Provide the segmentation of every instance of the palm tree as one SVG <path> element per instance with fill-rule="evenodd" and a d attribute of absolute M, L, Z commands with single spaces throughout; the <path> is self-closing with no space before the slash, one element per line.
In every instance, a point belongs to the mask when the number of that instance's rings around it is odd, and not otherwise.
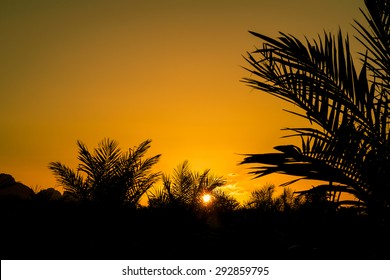
<path fill-rule="evenodd" d="M 283 192 L 279 196 L 275 196 L 275 184 L 266 184 L 261 188 L 251 192 L 249 199 L 245 204 L 245 208 L 250 209 L 260 210 L 262 212 L 266 212 L 270 213 L 275 212 L 288 212 L 299 209 L 303 203 L 303 196 L 295 194 L 291 189 L 287 188 L 283 189 Z"/>
<path fill-rule="evenodd" d="M 304 196 L 292 191 L 290 188 L 284 188 L 281 194 L 276 195 L 275 190 L 275 184 L 265 184 L 262 188 L 252 191 L 250 196 L 248 200 L 244 205 L 244 209 L 251 209 L 258 210 L 262 212 L 272 213 L 277 212 L 282 212 L 286 213 L 297 210 L 307 201 Z"/>
<path fill-rule="evenodd" d="M 134 205 L 138 204 L 141 197 L 160 177 L 160 173 L 155 173 L 151 171 L 152 167 L 158 162 L 160 155 L 155 156 L 143 159 L 147 151 L 150 147 L 151 140 L 144 141 L 138 146 L 123 153 L 115 140 L 105 139 L 99 143 L 97 148 L 91 153 L 86 146 L 80 141 L 77 142 L 79 150 L 78 159 L 80 163 L 76 171 L 73 170 L 59 162 L 49 162 L 49 168 L 54 174 L 59 184 L 63 186 L 65 190 L 81 201 L 93 201 L 104 204 L 113 205 L 122 205 L 125 203 Z"/>
<path fill-rule="evenodd" d="M 292 191 L 290 188 L 284 188 L 282 194 L 280 194 L 280 196 L 276 198 L 276 203 L 278 206 L 279 211 L 288 212 L 292 211 L 297 210 L 302 206 L 305 201 L 305 197 L 301 195 L 297 195 L 297 193 Z"/>
<path fill-rule="evenodd" d="M 327 33 L 312 42 L 307 39 L 303 42 L 292 35 L 281 33 L 279 38 L 275 39 L 253 32 L 249 32 L 263 41 L 263 47 L 248 54 L 246 60 L 251 67 L 246 69 L 251 73 L 251 77 L 242 79 L 245 83 L 254 88 L 266 92 L 298 107 L 303 111 L 289 112 L 308 120 L 312 126 L 306 127 L 286 128 L 292 133 L 285 137 L 293 136 L 301 138 L 301 147 L 290 145 L 274 147 L 279 152 L 262 154 L 248 154 L 242 164 L 261 164 L 254 167 L 251 173 L 258 177 L 274 173 L 293 175 L 299 177 L 283 185 L 287 185 L 302 179 L 311 179 L 327 181 L 329 190 L 344 192 L 352 194 L 367 207 L 369 212 L 379 214 L 389 210 L 390 206 L 390 136 L 389 132 L 390 120 L 390 78 L 390 2 L 386 0 L 365 0 L 366 11 L 361 10 L 368 23 L 368 29 L 355 20 L 355 28 L 360 35 L 358 39 L 367 50 L 361 57 L 362 66 L 360 72 L 356 68 L 350 50 L 348 36 L 344 37 L 341 31 L 335 36 Z"/>
<path fill-rule="evenodd" d="M 218 188 L 213 190 L 211 194 L 212 198 L 211 205 L 211 211 L 223 212 L 227 212 L 232 211 L 239 209 L 240 205 L 240 204 L 233 196 Z"/>
<path fill-rule="evenodd" d="M 246 204 L 246 207 L 250 209 L 256 209 L 264 211 L 275 211 L 276 209 L 276 200 L 274 197 L 275 187 L 273 184 L 269 184 L 258 190 L 252 191 L 249 200 Z"/>
<path fill-rule="evenodd" d="M 213 190 L 226 184 L 226 180 L 222 177 L 215 176 L 210 173 L 210 169 L 207 169 L 202 172 L 195 172 L 191 170 L 188 161 L 184 161 L 175 168 L 172 176 L 167 175 L 163 175 L 163 187 L 149 193 L 149 204 L 151 207 L 172 206 L 177 206 L 195 209 L 201 205 L 202 201 L 202 196 L 205 194 L 211 194 Z"/>

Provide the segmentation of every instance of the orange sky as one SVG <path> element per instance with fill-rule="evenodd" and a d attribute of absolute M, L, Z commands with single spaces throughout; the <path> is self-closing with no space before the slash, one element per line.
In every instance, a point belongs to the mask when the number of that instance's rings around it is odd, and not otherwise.
<path fill-rule="evenodd" d="M 252 90 L 239 81 L 248 74 L 240 67 L 246 65 L 242 55 L 260 45 L 247 31 L 251 30 L 273 36 L 279 31 L 312 38 L 324 31 L 337 32 L 339 26 L 351 36 L 355 34 L 351 25 L 354 18 L 362 19 L 358 8 L 363 6 L 363 0 L 303 0 L 299 1 L 281 0 L 277 1 L 251 0 L 230 1 L 116 0 L 33 0 L 2 0 L 0 6 L 0 173 L 8 173 L 34 189 L 55 187 L 56 183 L 47 166 L 50 161 L 58 161 L 76 168 L 77 149 L 75 140 L 82 140 L 92 149 L 104 137 L 118 140 L 123 148 L 132 147 L 147 139 L 153 139 L 150 155 L 161 153 L 163 157 L 155 169 L 169 174 L 181 162 L 188 159 L 194 171 L 209 168 L 217 175 L 225 175 L 240 201 L 250 191 L 268 182 L 278 184 L 284 182 L 286 178 L 271 176 L 256 180 L 249 180 L 246 167 L 237 166 L 243 153 L 262 153 L 272 151 L 273 146 L 290 143 L 291 139 L 280 139 L 285 133 L 280 128 L 299 125 L 299 119 L 282 111 L 286 104 L 268 95 Z"/>

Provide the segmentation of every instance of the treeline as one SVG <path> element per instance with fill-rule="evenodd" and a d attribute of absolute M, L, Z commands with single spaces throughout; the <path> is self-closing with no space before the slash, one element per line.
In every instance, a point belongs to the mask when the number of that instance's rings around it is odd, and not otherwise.
<path fill-rule="evenodd" d="M 52 188 L 40 191 L 35 194 L 32 190 L 20 183 L 17 183 L 11 175 L 1 174 L 0 183 L 0 196 L 6 205 L 8 200 L 14 202 L 19 199 L 27 201 L 31 204 L 59 203 L 81 205 L 92 205 L 103 208 L 141 208 L 140 202 L 142 197 L 147 197 L 148 207 L 153 209 L 174 208 L 180 208 L 193 211 L 229 211 L 247 209 L 263 212 L 287 212 L 296 211 L 302 208 L 322 208 L 322 211 L 335 211 L 340 208 L 338 202 L 329 199 L 328 193 L 312 192 L 294 193 L 288 188 L 284 188 L 282 193 L 276 197 L 275 185 L 267 185 L 260 189 L 253 191 L 247 201 L 242 205 L 233 197 L 222 189 L 227 183 L 226 178 L 212 174 L 209 168 L 201 172 L 191 170 L 189 162 L 185 161 L 177 166 L 170 175 L 152 170 L 162 155 L 146 156 L 147 152 L 151 146 L 151 140 L 146 140 L 139 145 L 122 152 L 117 141 L 104 138 L 92 152 L 81 141 L 77 141 L 79 164 L 75 170 L 57 161 L 49 163 L 49 168 L 57 179 L 58 184 L 64 188 L 63 194 Z"/>
<path fill-rule="evenodd" d="M 192 171 L 187 160 L 176 167 L 170 175 L 152 171 L 160 156 L 145 157 L 150 145 L 149 140 L 125 152 L 119 149 L 117 142 L 106 139 L 102 141 L 94 151 L 90 152 L 84 144 L 78 141 L 80 163 L 75 171 L 59 162 L 50 162 L 49 167 L 66 191 L 62 194 L 52 188 L 35 193 L 5 174 L 0 177 L 0 200 L 1 221 L 2 259 L 37 259 L 188 259 L 338 259 L 387 258 L 390 246 L 385 234 L 389 232 L 380 228 L 365 215 L 353 208 L 340 208 L 338 204 L 317 192 L 298 195 L 286 188 L 277 196 L 274 185 L 267 185 L 253 192 L 246 202 L 241 206 L 234 197 L 222 191 L 227 179 L 212 174 L 210 170 Z M 23 199 L 10 195 L 16 185 L 25 192 Z M 148 196 L 148 206 L 141 206 L 139 202 L 143 195 Z"/>
<path fill-rule="evenodd" d="M 261 194 L 244 207 L 222 207 L 218 204 L 203 205 L 174 203 L 144 207 L 137 207 L 127 204 L 117 207 L 102 205 L 93 201 L 77 202 L 66 200 L 66 196 L 55 200 L 36 194 L 35 199 L 28 201 L 1 201 L 1 237 L 2 243 L 0 254 L 2 259 L 381 259 L 389 257 L 388 232 L 375 228 L 373 223 L 365 215 L 358 215 L 354 212 L 342 211 L 327 207 L 319 208 L 317 204 L 302 202 L 293 205 L 281 202 L 283 196 L 276 196 L 271 199 Z M 267 194 L 272 188 L 268 187 L 260 190 Z"/>
<path fill-rule="evenodd" d="M 80 141 L 77 141 L 79 166 L 74 170 L 59 162 L 50 162 L 49 166 L 57 180 L 58 184 L 64 188 L 64 199 L 80 203 L 95 203 L 103 207 L 118 207 L 126 205 L 132 207 L 139 207 L 141 198 L 146 195 L 149 207 L 154 208 L 177 207 L 193 209 L 202 208 L 225 211 L 236 210 L 242 208 L 254 209 L 266 211 L 291 211 L 310 204 L 325 208 L 336 208 L 340 205 L 334 199 L 330 201 L 328 192 L 304 192 L 296 195 L 286 187 L 280 197 L 275 197 L 275 185 L 265 186 L 261 189 L 254 191 L 244 205 L 240 205 L 234 197 L 223 191 L 222 187 L 227 184 L 226 178 L 212 174 L 209 168 L 201 172 L 191 170 L 189 162 L 185 161 L 176 167 L 171 174 L 164 174 L 154 171 L 153 167 L 157 164 L 161 156 L 160 154 L 148 157 L 147 153 L 151 146 L 151 140 L 146 140 L 139 145 L 124 151 L 120 149 L 117 140 L 103 139 L 93 151 L 89 151 L 88 147 Z M 202 201 L 206 195 L 210 201 Z M 158 182 L 163 184 L 157 185 Z"/>

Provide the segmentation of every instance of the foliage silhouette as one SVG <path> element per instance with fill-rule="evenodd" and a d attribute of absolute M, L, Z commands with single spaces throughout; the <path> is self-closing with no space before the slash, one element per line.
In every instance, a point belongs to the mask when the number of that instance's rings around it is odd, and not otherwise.
<path fill-rule="evenodd" d="M 246 207 L 236 208 L 236 203 L 223 193 L 219 187 L 212 190 L 214 201 L 206 206 L 193 209 L 186 205 L 172 208 L 163 203 L 161 207 L 103 207 L 98 203 L 81 203 L 62 196 L 55 189 L 49 189 L 36 194 L 34 199 L 28 200 L 1 200 L 0 211 L 2 213 L 0 239 L 8 241 L 1 245 L 0 255 L 2 259 L 69 259 L 173 259 L 330 259 L 375 259 L 388 258 L 389 252 L 388 232 L 381 233 L 368 231 L 370 227 L 365 215 L 358 215 L 354 212 L 342 211 L 327 211 L 318 202 L 318 197 L 309 198 L 297 209 L 284 205 L 293 205 L 291 192 L 286 187 L 280 196 L 273 195 L 271 211 L 259 209 Z M 268 203 L 270 196 L 266 193 L 273 193 L 272 186 L 265 186 L 265 195 L 261 196 Z M 227 197 L 226 201 L 217 197 Z M 320 202 L 326 202 L 320 197 Z"/>
<path fill-rule="evenodd" d="M 97 148 L 91 153 L 88 149 L 86 145 L 79 141 L 77 143 L 79 150 L 78 159 L 80 163 L 76 171 L 73 170 L 59 162 L 49 162 L 49 168 L 57 178 L 58 183 L 64 187 L 67 192 L 82 201 L 91 201 L 106 205 L 119 206 L 126 204 L 137 205 L 142 195 L 160 179 L 160 173 L 155 173 L 151 171 L 152 167 L 158 162 L 160 155 L 158 155 L 144 159 L 146 153 L 150 147 L 151 140 L 147 140 L 143 142 L 137 147 L 131 148 L 126 152 L 122 152 L 115 140 L 105 139 L 99 143 Z"/>
<path fill-rule="evenodd" d="M 211 194 L 212 196 L 211 206 L 210 207 L 212 208 L 211 211 L 223 212 L 228 211 L 233 211 L 239 209 L 240 205 L 240 203 L 232 196 L 228 194 L 222 190 L 217 188 L 213 190 Z"/>
<path fill-rule="evenodd" d="M 208 194 L 213 195 L 214 204 L 219 203 L 220 208 L 223 205 L 229 208 L 237 207 L 237 202 L 232 198 L 221 192 L 215 192 L 216 188 L 220 187 L 226 184 L 226 179 L 211 174 L 209 169 L 207 169 L 202 172 L 196 172 L 191 170 L 188 161 L 184 161 L 175 168 L 172 176 L 163 174 L 163 184 L 162 188 L 152 191 L 148 193 L 150 207 L 181 207 L 194 210 L 200 208 L 203 203 L 202 198 L 203 194 Z"/>
<path fill-rule="evenodd" d="M 278 196 L 275 196 L 275 185 L 271 184 L 267 184 L 260 189 L 253 191 L 250 196 L 249 200 L 245 203 L 244 207 L 248 209 L 253 209 L 258 210 L 262 212 L 267 212 L 271 213 L 278 212 L 289 212 L 294 210 L 298 210 L 303 204 L 305 200 L 303 196 L 297 195 L 294 194 L 290 188 L 284 188 L 282 193 Z"/>
<path fill-rule="evenodd" d="M 277 207 L 276 200 L 274 197 L 275 190 L 275 186 L 271 184 L 269 184 L 258 190 L 256 190 L 252 192 L 248 202 L 246 203 L 246 207 L 263 211 L 268 211 L 272 212 L 277 210 Z"/>
<path fill-rule="evenodd" d="M 305 197 L 299 196 L 296 195 L 291 189 L 287 188 L 285 188 L 282 193 L 277 199 L 278 209 L 281 211 L 287 212 L 294 211 L 300 209 L 302 205 L 305 201 Z"/>
<path fill-rule="evenodd" d="M 303 112 L 289 112 L 308 120 L 312 126 L 308 127 L 286 128 L 293 133 L 287 136 L 301 137 L 301 148 L 294 145 L 276 146 L 277 153 L 251 154 L 245 157 L 241 164 L 261 164 L 253 168 L 251 173 L 258 177 L 276 173 L 298 176 L 298 178 L 283 184 L 287 185 L 302 179 L 313 179 L 330 182 L 327 187 L 321 186 L 321 191 L 327 188 L 331 191 L 338 191 L 352 194 L 367 207 L 368 211 L 376 215 L 383 215 L 390 208 L 390 135 L 389 130 L 390 122 L 389 97 L 390 51 L 390 9 L 388 0 L 365 0 L 367 12 L 361 11 L 368 23 L 368 29 L 355 20 L 356 28 L 360 35 L 359 40 L 368 50 L 361 56 L 362 66 L 360 72 L 356 69 L 350 49 L 348 35 L 345 39 L 340 30 L 337 36 L 327 33 L 312 42 L 307 39 L 303 42 L 291 35 L 282 33 L 278 40 L 253 32 L 249 33 L 264 41 L 263 47 L 248 54 L 246 60 L 251 67 L 246 69 L 251 73 L 251 77 L 242 79 L 245 83 L 254 88 L 275 96 L 300 108 Z"/>

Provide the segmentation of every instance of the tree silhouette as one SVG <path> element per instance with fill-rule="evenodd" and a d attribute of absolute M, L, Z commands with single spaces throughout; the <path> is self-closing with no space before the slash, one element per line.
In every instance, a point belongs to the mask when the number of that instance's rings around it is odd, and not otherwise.
<path fill-rule="evenodd" d="M 288 188 L 284 188 L 282 194 L 278 197 L 277 198 L 277 202 L 278 208 L 280 211 L 287 212 L 296 210 L 300 208 L 304 202 L 304 197 L 300 195 L 296 195 L 292 190 Z"/>
<path fill-rule="evenodd" d="M 246 59 L 250 66 L 247 70 L 251 73 L 251 77 L 242 80 L 253 88 L 266 92 L 298 107 L 303 111 L 289 112 L 306 119 L 310 121 L 311 127 L 286 128 L 292 133 L 288 136 L 301 137 L 301 147 L 290 145 L 274 147 L 278 153 L 254 154 L 247 155 L 242 164 L 261 163 L 251 173 L 258 177 L 274 173 L 293 175 L 300 177 L 283 185 L 287 185 L 302 179 L 311 179 L 327 181 L 329 190 L 350 193 L 365 204 L 369 212 L 381 215 L 390 208 L 390 143 L 389 130 L 390 122 L 389 97 L 390 83 L 390 5 L 388 0 L 365 0 L 366 11 L 361 10 L 368 24 L 368 29 L 355 20 L 355 28 L 360 35 L 358 39 L 367 50 L 361 55 L 362 67 L 358 72 L 351 54 L 348 36 L 345 38 L 340 30 L 337 36 L 326 33 L 316 40 L 303 42 L 292 35 L 281 33 L 280 37 L 275 39 L 253 32 L 249 33 L 264 41 L 263 47 L 249 54 Z"/>
<path fill-rule="evenodd" d="M 149 193 L 149 205 L 152 207 L 171 206 L 178 207 L 176 206 L 192 209 L 198 208 L 202 203 L 202 195 L 207 194 L 211 194 L 213 190 L 226 184 L 226 180 L 222 177 L 218 177 L 211 174 L 209 169 L 207 169 L 202 172 L 196 172 L 191 170 L 188 161 L 184 161 L 175 168 L 172 176 L 168 175 L 163 175 L 163 187 Z"/>
<path fill-rule="evenodd" d="M 65 190 L 81 201 L 92 201 L 112 206 L 117 205 L 129 204 L 136 205 L 139 201 L 141 197 L 160 177 L 160 173 L 155 173 L 150 170 L 158 162 L 160 155 L 143 159 L 150 146 L 151 141 L 147 140 L 143 142 L 137 147 L 130 149 L 126 152 L 122 152 L 115 140 L 105 139 L 99 143 L 97 148 L 91 153 L 88 149 L 86 145 L 79 141 L 77 143 L 79 149 L 78 154 L 78 159 L 80 163 L 76 171 L 73 170 L 59 162 L 49 162 L 49 168 L 54 174 L 59 184 L 63 186 Z"/>
<path fill-rule="evenodd" d="M 301 195 L 296 195 L 288 188 L 283 189 L 283 192 L 279 196 L 275 196 L 275 184 L 266 184 L 260 189 L 253 191 L 250 196 L 248 201 L 245 203 L 244 207 L 248 209 L 254 209 L 263 212 L 271 213 L 276 212 L 288 212 L 299 209 L 303 204 L 304 199 Z"/>
<path fill-rule="evenodd" d="M 222 212 L 227 211 L 231 211 L 239 209 L 240 205 L 240 203 L 232 196 L 228 194 L 222 190 L 218 188 L 213 190 L 211 194 L 213 199 L 212 199 L 211 203 L 212 211 L 217 211 Z"/>
<path fill-rule="evenodd" d="M 261 189 L 256 190 L 252 192 L 251 193 L 249 200 L 246 204 L 246 207 L 250 209 L 255 209 L 260 210 L 266 212 L 272 212 L 277 210 L 276 198 L 274 198 L 275 188 L 274 184 L 264 185 Z"/>

